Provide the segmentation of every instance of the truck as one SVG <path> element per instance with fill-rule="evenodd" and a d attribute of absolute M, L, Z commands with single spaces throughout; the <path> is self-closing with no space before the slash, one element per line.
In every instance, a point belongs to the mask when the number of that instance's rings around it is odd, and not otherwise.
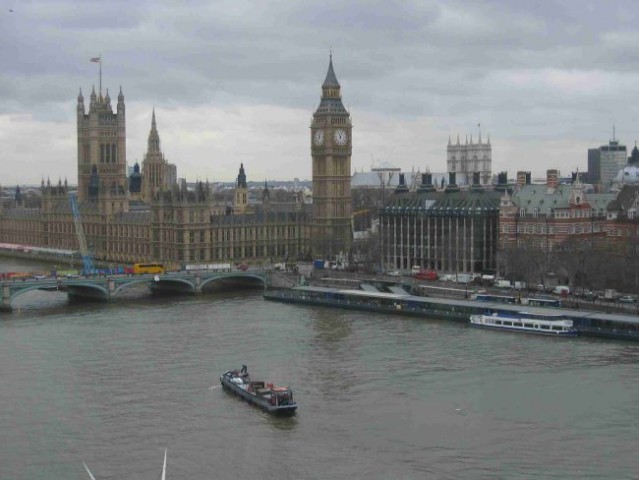
<path fill-rule="evenodd" d="M 605 289 L 604 292 L 604 299 L 608 301 L 612 301 L 617 299 L 619 296 L 615 289 Z"/>
<path fill-rule="evenodd" d="M 470 273 L 457 273 L 456 276 L 455 282 L 457 283 L 466 284 L 471 283 L 473 279 Z"/>
<path fill-rule="evenodd" d="M 506 280 L 497 280 L 495 283 L 495 287 L 500 288 L 508 289 L 512 288 L 510 281 Z"/>
<path fill-rule="evenodd" d="M 231 271 L 232 268 L 231 263 L 217 263 L 213 264 L 186 264 L 182 265 L 182 270 L 187 271 L 216 271 L 218 272 Z"/>
<path fill-rule="evenodd" d="M 420 269 L 419 271 L 415 272 L 413 270 L 412 275 L 413 277 L 419 280 L 429 280 L 433 281 L 438 279 L 438 276 L 436 271 L 435 270 L 425 269 Z"/>

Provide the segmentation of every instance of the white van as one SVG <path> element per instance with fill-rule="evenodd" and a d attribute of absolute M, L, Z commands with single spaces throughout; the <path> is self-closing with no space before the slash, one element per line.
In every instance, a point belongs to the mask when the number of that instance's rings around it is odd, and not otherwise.
<path fill-rule="evenodd" d="M 570 289 L 568 286 L 562 285 L 557 285 L 559 286 L 555 286 L 552 292 L 553 293 L 558 295 L 565 296 L 570 294 Z"/>

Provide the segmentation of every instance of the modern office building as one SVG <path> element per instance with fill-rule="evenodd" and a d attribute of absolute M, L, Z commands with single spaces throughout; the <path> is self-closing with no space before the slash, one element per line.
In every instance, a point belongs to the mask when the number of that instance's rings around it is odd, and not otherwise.
<path fill-rule="evenodd" d="M 471 188 L 462 191 L 456 184 L 455 173 L 451 172 L 448 184 L 444 190 L 437 191 L 432 182 L 432 177 L 429 173 L 422 174 L 422 185 L 412 193 L 405 184 L 403 174 L 400 174 L 400 183 L 380 214 L 382 261 L 385 269 L 409 270 L 414 266 L 443 272 L 478 274 L 482 272 L 496 270 L 499 227 L 499 200 L 502 194 L 499 190 L 486 189 L 480 185 L 480 174 L 476 172 Z"/>
<path fill-rule="evenodd" d="M 598 186 L 599 191 L 608 192 L 613 185 L 613 181 L 619 172 L 627 163 L 627 148 L 616 140 L 613 134 L 613 138 L 608 144 L 592 149 L 588 149 L 588 181 Z"/>

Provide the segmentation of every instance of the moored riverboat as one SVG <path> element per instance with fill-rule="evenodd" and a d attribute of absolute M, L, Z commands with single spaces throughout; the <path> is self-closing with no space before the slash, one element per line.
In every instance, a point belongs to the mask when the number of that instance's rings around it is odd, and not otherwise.
<path fill-rule="evenodd" d="M 291 389 L 287 387 L 278 386 L 258 380 L 252 380 L 245 365 L 243 365 L 241 370 L 233 370 L 223 373 L 220 377 L 220 381 L 222 386 L 225 390 L 238 396 L 244 400 L 259 407 L 264 411 L 271 414 L 287 416 L 294 415 L 298 407 L 293 398 L 293 393 Z"/>
<path fill-rule="evenodd" d="M 578 332 L 574 327 L 572 321 L 567 319 L 562 315 L 550 314 L 544 314 L 525 312 L 518 312 L 515 314 L 499 313 L 470 315 L 470 322 L 471 326 L 490 329 L 508 331 L 519 332 L 543 335 L 566 337 L 576 336 Z"/>
<path fill-rule="evenodd" d="M 264 293 L 264 298 L 271 301 L 345 309 L 414 316 L 431 319 L 452 320 L 468 323 L 470 315 L 493 314 L 515 315 L 524 308 L 530 313 L 563 315 L 565 319 L 573 322 L 573 326 L 580 336 L 588 336 L 639 341 L 639 316 L 605 312 L 533 305 L 510 304 L 495 300 L 479 300 L 475 298 L 444 298 L 436 296 L 417 296 L 406 293 L 373 292 L 355 289 L 332 288 L 320 286 L 300 286 L 291 288 L 267 288 Z"/>

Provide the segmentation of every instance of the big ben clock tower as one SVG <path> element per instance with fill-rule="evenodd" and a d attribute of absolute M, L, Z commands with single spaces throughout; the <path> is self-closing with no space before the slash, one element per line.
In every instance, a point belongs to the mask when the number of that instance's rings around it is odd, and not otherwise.
<path fill-rule="evenodd" d="M 349 254 L 352 239 L 351 218 L 351 164 L 352 142 L 352 125 L 349 112 L 344 108 L 341 98 L 340 85 L 334 73 L 331 54 L 327 73 L 322 88 L 321 102 L 313 115 L 310 134 L 312 161 L 313 195 L 313 226 L 312 243 L 313 255 L 331 258 L 340 254 Z"/>

